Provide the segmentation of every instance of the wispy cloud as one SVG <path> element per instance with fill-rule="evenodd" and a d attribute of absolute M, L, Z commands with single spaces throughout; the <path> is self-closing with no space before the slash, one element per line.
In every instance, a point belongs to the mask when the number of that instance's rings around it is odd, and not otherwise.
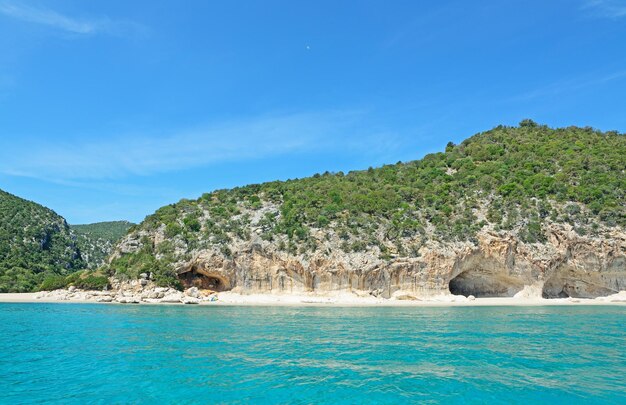
<path fill-rule="evenodd" d="M 50 9 L 29 6 L 24 4 L 7 1 L 0 1 L 0 14 L 22 21 L 47 26 L 51 28 L 74 34 L 85 35 L 104 34 L 108 35 L 121 36 L 135 35 L 144 36 L 149 32 L 146 27 L 136 22 L 113 20 L 106 16 L 102 16 L 96 19 L 87 19 L 70 17 Z"/>
<path fill-rule="evenodd" d="M 227 122 L 161 136 L 145 134 L 110 137 L 97 141 L 89 140 L 74 142 L 39 144 L 34 147 L 27 142 L 16 144 L 7 137 L 4 142 L 0 141 L 0 172 L 10 175 L 32 177 L 50 181 L 97 180 L 111 179 L 135 175 L 145 175 L 193 168 L 228 161 L 237 161 L 264 158 L 292 153 L 323 151 L 352 151 L 356 153 L 387 153 L 389 148 L 397 148 L 399 144 L 393 141 L 394 134 L 382 134 L 367 130 L 362 122 L 363 114 L 352 112 L 323 112 L 260 117 L 245 121 Z"/>
<path fill-rule="evenodd" d="M 509 101 L 529 101 L 540 97 L 555 96 L 560 94 L 579 90 L 599 85 L 605 84 L 609 82 L 621 79 L 626 78 L 626 69 L 608 74 L 591 77 L 587 75 L 558 81 L 536 89 L 523 93 L 508 100 Z"/>
<path fill-rule="evenodd" d="M 626 17 L 626 0 L 585 0 L 582 6 L 582 9 L 590 11 L 594 16 L 598 17 L 611 18 L 615 19 L 623 17 Z"/>

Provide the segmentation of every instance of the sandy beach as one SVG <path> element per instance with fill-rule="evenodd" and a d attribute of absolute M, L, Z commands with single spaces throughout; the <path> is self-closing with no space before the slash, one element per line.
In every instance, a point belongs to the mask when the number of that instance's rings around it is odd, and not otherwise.
<path fill-rule="evenodd" d="M 626 292 L 622 292 L 606 297 L 599 297 L 594 299 L 572 298 L 551 299 L 535 298 L 498 297 L 468 299 L 467 297 L 456 295 L 444 295 L 407 300 L 377 298 L 377 297 L 362 297 L 349 293 L 340 293 L 323 295 L 305 294 L 252 294 L 246 295 L 229 292 L 218 293 L 216 301 L 201 301 L 198 305 L 284 306 L 387 306 L 391 307 L 420 306 L 446 307 L 465 306 L 542 306 L 565 305 L 611 305 L 626 306 Z M 99 303 L 106 304 L 95 299 L 82 299 L 78 298 L 62 299 L 52 296 L 44 296 L 40 293 L 0 293 L 0 303 Z M 184 305 L 168 302 L 140 302 L 139 305 L 153 305 L 157 304 L 176 305 Z M 115 301 L 107 304 L 117 304 Z"/>

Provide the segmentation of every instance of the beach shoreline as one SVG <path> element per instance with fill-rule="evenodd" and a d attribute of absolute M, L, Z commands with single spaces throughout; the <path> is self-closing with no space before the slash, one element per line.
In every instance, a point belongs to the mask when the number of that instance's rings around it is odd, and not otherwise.
<path fill-rule="evenodd" d="M 194 304 L 204 306 L 309 306 L 375 307 L 468 307 L 491 306 L 595 306 L 599 305 L 626 306 L 626 292 L 607 297 L 601 297 L 593 299 L 575 298 L 562 298 L 554 299 L 534 298 L 494 297 L 469 299 L 463 296 L 445 295 L 418 298 L 409 300 L 387 299 L 372 297 L 361 297 L 348 293 L 319 295 L 307 294 L 241 294 L 229 292 L 217 293 L 217 301 L 201 301 Z M 64 299 L 57 297 L 42 297 L 40 293 L 0 293 L 0 303 L 80 303 L 154 305 L 185 305 L 184 303 L 160 302 L 140 302 L 136 303 L 102 302 L 95 299 L 86 299 L 74 298 Z"/>

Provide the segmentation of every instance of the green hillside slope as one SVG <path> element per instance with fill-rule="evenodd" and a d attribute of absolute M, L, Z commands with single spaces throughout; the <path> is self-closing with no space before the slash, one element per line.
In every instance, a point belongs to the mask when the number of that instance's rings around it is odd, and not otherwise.
<path fill-rule="evenodd" d="M 83 267 L 83 263 L 79 250 L 71 236 L 69 227 L 64 219 L 53 211 L 38 204 L 20 198 L 0 190 L 0 292 L 23 292 L 35 290 L 41 283 L 46 275 L 63 275 L 71 273 Z"/>
<path fill-rule="evenodd" d="M 71 230 L 76 238 L 76 243 L 80 250 L 83 259 L 88 269 L 96 269 L 102 265 L 116 242 L 122 238 L 133 224 L 127 221 L 112 221 L 110 222 L 103 222 L 91 224 L 77 225 L 70 225 Z"/>

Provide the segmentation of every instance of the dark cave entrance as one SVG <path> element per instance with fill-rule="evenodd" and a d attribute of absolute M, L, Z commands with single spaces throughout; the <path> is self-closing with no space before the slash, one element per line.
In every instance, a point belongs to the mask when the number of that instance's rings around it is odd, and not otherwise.
<path fill-rule="evenodd" d="M 231 288 L 229 281 L 223 276 L 198 269 L 193 268 L 178 275 L 179 279 L 185 288 L 196 287 L 199 289 L 208 290 L 219 292 L 232 289 Z"/>
<path fill-rule="evenodd" d="M 480 268 L 465 270 L 449 281 L 449 289 L 452 294 L 457 295 L 480 297 L 512 297 L 523 288 L 523 283 L 519 280 L 510 276 L 504 272 L 488 271 Z"/>

